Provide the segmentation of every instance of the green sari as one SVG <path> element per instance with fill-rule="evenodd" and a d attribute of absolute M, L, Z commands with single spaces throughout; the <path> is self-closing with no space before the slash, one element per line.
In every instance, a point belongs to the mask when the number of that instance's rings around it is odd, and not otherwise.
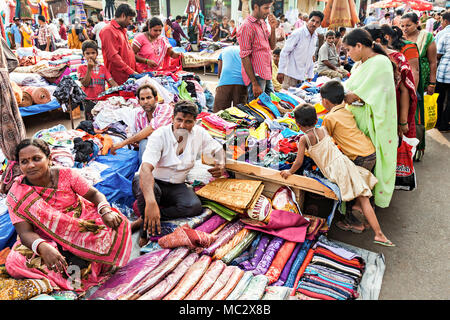
<path fill-rule="evenodd" d="M 424 115 L 424 94 L 429 84 L 430 76 L 430 64 L 427 55 L 427 51 L 430 45 L 434 40 L 433 34 L 425 30 L 421 30 L 417 39 L 417 44 L 419 52 L 419 60 L 420 74 L 418 87 L 417 91 L 418 95 L 418 99 L 416 113 L 416 125 L 417 137 L 420 141 L 416 149 L 423 152 L 425 149 L 425 138 Z"/>
<path fill-rule="evenodd" d="M 354 66 L 351 76 L 345 83 L 345 88 L 360 97 L 366 104 L 362 107 L 347 105 L 348 110 L 352 111 L 359 129 L 370 138 L 376 150 L 376 164 L 374 170 L 374 174 L 379 181 L 375 186 L 373 192 L 376 205 L 380 207 L 388 207 L 394 191 L 396 174 L 398 136 L 397 135 L 397 115 L 396 94 L 392 64 L 388 57 L 383 55 L 376 55 L 365 62 Z"/>

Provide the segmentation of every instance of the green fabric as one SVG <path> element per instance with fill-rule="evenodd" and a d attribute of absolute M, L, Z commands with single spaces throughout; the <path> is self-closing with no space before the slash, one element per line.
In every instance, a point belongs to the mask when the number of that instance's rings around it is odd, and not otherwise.
<path fill-rule="evenodd" d="M 281 101 L 281 97 L 280 99 L 277 95 L 274 94 L 276 93 L 271 92 L 270 95 L 271 100 L 276 102 L 280 102 Z"/>
<path fill-rule="evenodd" d="M 345 83 L 346 90 L 353 92 L 365 102 L 364 106 L 360 107 L 348 105 L 347 107 L 353 114 L 360 130 L 370 138 L 376 150 L 376 164 L 374 169 L 374 173 L 378 181 L 373 191 L 375 199 L 375 204 L 380 207 L 388 207 L 394 190 L 395 184 L 397 156 L 397 117 L 396 94 L 392 64 L 388 57 L 381 55 L 376 55 L 358 66 L 353 68 L 351 77 Z"/>
<path fill-rule="evenodd" d="M 419 140 L 419 143 L 416 150 L 425 150 L 425 130 L 420 130 L 424 125 L 424 101 L 423 97 L 429 84 L 430 76 L 430 64 L 427 55 L 427 50 L 430 45 L 434 40 L 433 34 L 426 31 L 427 30 L 422 30 L 417 43 L 419 50 L 419 82 L 417 91 L 418 95 L 417 107 L 416 112 L 415 118 L 416 122 L 416 126 L 421 127 L 417 132 L 416 136 Z"/>
<path fill-rule="evenodd" d="M 178 94 L 180 98 L 180 99 L 185 100 L 194 101 L 191 96 L 189 92 L 187 91 L 186 86 L 187 88 L 187 83 L 184 81 L 183 80 L 181 84 L 178 88 L 179 93 Z"/>
<path fill-rule="evenodd" d="M 232 221 L 237 215 L 237 212 L 236 212 L 221 205 L 215 202 L 203 199 L 201 199 L 202 205 L 203 207 L 211 209 L 212 211 L 221 216 L 228 221 Z"/>
<path fill-rule="evenodd" d="M 256 237 L 258 232 L 254 231 L 250 231 L 248 235 L 232 249 L 222 258 L 222 261 L 227 264 L 228 264 L 243 253 L 250 245 Z"/>

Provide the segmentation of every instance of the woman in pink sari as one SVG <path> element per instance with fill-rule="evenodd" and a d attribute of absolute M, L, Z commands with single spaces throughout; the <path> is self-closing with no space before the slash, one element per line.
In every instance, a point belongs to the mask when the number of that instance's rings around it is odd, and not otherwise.
<path fill-rule="evenodd" d="M 130 226 L 126 217 L 116 210 L 110 207 L 104 195 L 94 188 L 83 178 L 70 168 L 58 168 L 50 166 L 50 149 L 44 141 L 39 139 L 25 139 L 17 146 L 16 155 L 23 175 L 16 178 L 7 196 L 7 204 L 12 222 L 19 236 L 7 258 L 5 265 L 8 273 L 15 278 L 41 279 L 46 277 L 54 288 L 82 292 L 97 284 L 107 277 L 119 267 L 124 266 L 129 260 L 132 244 Z"/>
<path fill-rule="evenodd" d="M 138 34 L 134 39 L 132 43 L 132 47 L 136 58 L 138 73 L 153 71 L 161 71 L 167 63 L 166 64 L 168 58 L 178 59 L 181 55 L 180 53 L 176 53 L 172 48 L 167 38 L 161 35 L 163 24 L 159 18 L 153 17 L 152 19 L 148 20 L 143 30 L 143 33 Z"/>

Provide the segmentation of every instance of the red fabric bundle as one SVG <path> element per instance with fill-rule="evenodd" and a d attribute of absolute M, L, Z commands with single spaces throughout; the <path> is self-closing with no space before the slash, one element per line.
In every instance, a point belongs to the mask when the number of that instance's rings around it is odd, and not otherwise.
<path fill-rule="evenodd" d="M 174 248 L 182 246 L 186 246 L 192 249 L 199 247 L 208 247 L 217 240 L 217 236 L 206 233 L 201 231 L 195 230 L 191 228 L 187 224 L 176 228 L 174 232 L 164 236 L 158 240 L 158 244 L 163 248 Z"/>

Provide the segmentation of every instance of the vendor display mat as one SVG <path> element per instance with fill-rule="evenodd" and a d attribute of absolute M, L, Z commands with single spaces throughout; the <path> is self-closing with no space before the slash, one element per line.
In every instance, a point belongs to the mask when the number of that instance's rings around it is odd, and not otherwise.
<path fill-rule="evenodd" d="M 19 107 L 19 111 L 22 117 L 29 116 L 49 111 L 56 109 L 61 108 L 61 106 L 56 99 L 54 99 L 48 103 L 44 104 L 39 104 L 33 105 L 26 107 Z"/>

